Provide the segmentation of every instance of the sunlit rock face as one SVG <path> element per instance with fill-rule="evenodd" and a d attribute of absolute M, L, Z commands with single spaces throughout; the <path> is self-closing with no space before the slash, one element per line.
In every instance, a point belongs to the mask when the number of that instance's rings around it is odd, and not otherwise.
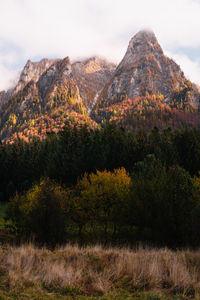
<path fill-rule="evenodd" d="M 37 82 L 42 74 L 53 64 L 55 63 L 55 60 L 43 59 L 39 62 L 33 62 L 30 60 L 28 60 L 24 68 L 21 73 L 19 80 L 13 92 L 15 94 L 24 88 L 30 81 Z"/>
<path fill-rule="evenodd" d="M 73 74 L 77 82 L 79 88 L 80 94 L 85 104 L 89 113 L 95 104 L 97 99 L 105 85 L 112 76 L 116 68 L 115 64 L 108 61 L 99 57 L 92 57 L 83 61 L 75 62 L 72 67 Z"/>
<path fill-rule="evenodd" d="M 121 101 L 125 98 L 133 99 L 139 96 L 144 96 L 147 92 L 150 94 L 163 94 L 166 103 L 170 102 L 171 96 L 174 90 L 179 88 L 185 84 L 186 80 L 184 74 L 178 65 L 171 59 L 165 56 L 161 47 L 158 42 L 154 33 L 148 30 L 138 32 L 130 41 L 128 48 L 124 57 L 118 66 L 111 80 L 107 83 L 100 96 L 98 102 L 106 101 L 110 103 L 113 102 Z M 192 105 L 197 106 L 197 102 L 191 94 L 191 101 Z"/>
<path fill-rule="evenodd" d="M 71 61 L 68 56 L 63 59 L 53 60 L 50 61 L 45 59 L 37 63 L 33 63 L 28 61 L 22 72 L 18 83 L 8 100 L 4 101 L 0 108 L 0 139 L 5 139 L 12 141 L 18 136 L 22 138 L 28 139 L 33 136 L 44 138 L 48 131 L 58 132 L 64 125 L 69 124 L 73 126 L 79 124 L 87 124 L 88 126 L 95 127 L 96 125 L 90 118 L 80 95 L 78 83 L 73 73 Z"/>
<path fill-rule="evenodd" d="M 36 86 L 39 88 L 39 93 L 42 100 L 50 90 L 52 91 L 57 89 L 55 85 L 63 85 L 70 80 L 79 92 L 79 97 L 81 97 L 88 112 L 90 112 L 106 83 L 112 76 L 117 66 L 105 59 L 96 56 L 80 61 L 76 61 L 72 64 L 69 58 L 50 60 L 45 58 L 38 62 L 33 62 L 28 60 L 21 73 L 19 80 L 14 88 L 7 91 L 0 91 L 0 103 L 19 93 L 28 85 L 33 87 L 34 90 Z"/>

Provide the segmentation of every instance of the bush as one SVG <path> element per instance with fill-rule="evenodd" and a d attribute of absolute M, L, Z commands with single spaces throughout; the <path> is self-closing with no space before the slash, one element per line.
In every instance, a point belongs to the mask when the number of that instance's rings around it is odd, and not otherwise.
<path fill-rule="evenodd" d="M 43 244 L 47 244 L 54 245 L 57 243 L 63 242 L 65 238 L 65 227 L 66 219 L 63 208 L 63 203 L 66 196 L 65 190 L 60 186 L 56 184 L 48 179 L 43 179 L 40 183 L 33 186 L 29 191 L 22 195 L 16 194 L 10 201 L 7 214 L 7 218 L 13 222 L 14 228 L 18 236 L 26 238 L 34 238 L 36 242 Z"/>

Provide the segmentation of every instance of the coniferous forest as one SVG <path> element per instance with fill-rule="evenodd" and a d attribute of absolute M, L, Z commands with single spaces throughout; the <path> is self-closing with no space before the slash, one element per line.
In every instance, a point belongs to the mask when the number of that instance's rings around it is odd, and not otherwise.
<path fill-rule="evenodd" d="M 67 126 L 58 133 L 49 133 L 43 141 L 34 138 L 28 142 L 19 139 L 12 143 L 1 142 L 0 147 L 0 193 L 1 202 L 6 202 L 8 207 L 6 215 L 7 228 L 16 235 L 16 241 L 28 241 L 33 240 L 40 245 L 48 245 L 52 246 L 69 242 L 77 242 L 81 244 L 96 243 L 120 245 L 134 245 L 140 242 L 151 245 L 175 247 L 190 246 L 195 247 L 200 245 L 199 231 L 200 217 L 200 132 L 196 129 L 184 129 L 173 131 L 169 129 L 161 131 L 155 127 L 148 133 L 142 130 L 130 132 L 111 124 L 101 129 L 91 129 L 86 126 L 78 127 Z"/>

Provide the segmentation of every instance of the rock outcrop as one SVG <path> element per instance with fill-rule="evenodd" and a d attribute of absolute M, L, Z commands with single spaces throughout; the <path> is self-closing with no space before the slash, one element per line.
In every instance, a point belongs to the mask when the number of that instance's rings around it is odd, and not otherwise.
<path fill-rule="evenodd" d="M 15 87 L 7 91 L 0 91 L 0 104 L 22 91 L 29 84 L 34 89 L 38 86 L 41 99 L 45 97 L 49 90 L 56 90 L 56 84 L 63 83 L 70 80 L 72 82 L 76 85 L 76 90 L 78 87 L 78 97 L 81 97 L 88 112 L 90 112 L 96 102 L 97 98 L 107 82 L 112 76 L 116 68 L 115 64 L 110 62 L 105 59 L 98 57 L 92 57 L 81 61 L 77 61 L 71 64 L 69 57 L 62 59 L 49 60 L 45 58 L 38 62 L 33 62 L 28 60 L 24 68 L 21 73 L 18 83 Z"/>
<path fill-rule="evenodd" d="M 8 138 L 12 139 L 17 134 L 21 137 L 37 136 L 43 138 L 48 130 L 57 132 L 60 129 L 66 124 L 83 124 L 87 123 L 88 125 L 95 126 L 95 122 L 90 119 L 88 115 L 84 104 L 80 95 L 76 79 L 72 71 L 72 65 L 68 56 L 67 58 L 53 61 L 43 60 L 38 63 L 32 63 L 29 61 L 26 65 L 20 77 L 20 79 L 9 101 L 4 101 L 0 110 L 1 129 L 0 134 L 0 138 Z"/>
<path fill-rule="evenodd" d="M 84 102 L 89 113 L 95 104 L 97 99 L 105 85 L 112 76 L 116 68 L 115 64 L 108 61 L 99 57 L 93 57 L 83 61 L 75 62 L 72 66 L 72 70 L 78 86 L 79 87 L 80 95 Z"/>
<path fill-rule="evenodd" d="M 122 101 L 126 98 L 133 99 L 139 96 L 145 96 L 146 93 L 151 94 L 163 94 L 166 103 L 170 103 L 174 91 L 183 88 L 187 81 L 180 67 L 171 59 L 165 56 L 162 49 L 157 40 L 154 33 L 151 31 L 145 30 L 139 32 L 131 39 L 126 53 L 120 64 L 118 66 L 111 80 L 107 83 L 100 96 L 98 102 L 114 103 L 115 102 Z M 194 88 L 190 94 L 190 102 L 194 109 L 197 109 L 198 103 L 195 90 Z"/>
<path fill-rule="evenodd" d="M 21 73 L 19 80 L 16 86 L 13 91 L 13 94 L 16 94 L 26 86 L 30 81 L 37 82 L 42 74 L 53 64 L 57 61 L 55 60 L 51 60 L 44 58 L 46 59 L 43 59 L 39 62 L 33 62 L 30 60 L 28 60 L 24 68 Z"/>

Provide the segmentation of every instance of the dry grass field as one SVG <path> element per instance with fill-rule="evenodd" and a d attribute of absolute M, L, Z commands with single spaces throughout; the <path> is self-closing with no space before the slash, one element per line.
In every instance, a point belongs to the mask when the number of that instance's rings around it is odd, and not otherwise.
<path fill-rule="evenodd" d="M 81 247 L 74 245 L 67 245 L 52 251 L 45 248 L 39 249 L 30 244 L 18 247 L 13 247 L 9 246 L 0 248 L 0 299 L 148 299 L 152 300 L 165 299 L 200 299 L 200 251 L 173 251 L 166 249 L 148 249 L 140 248 L 136 250 L 125 248 L 120 249 L 114 248 L 105 249 L 100 246 L 95 246 Z"/>

